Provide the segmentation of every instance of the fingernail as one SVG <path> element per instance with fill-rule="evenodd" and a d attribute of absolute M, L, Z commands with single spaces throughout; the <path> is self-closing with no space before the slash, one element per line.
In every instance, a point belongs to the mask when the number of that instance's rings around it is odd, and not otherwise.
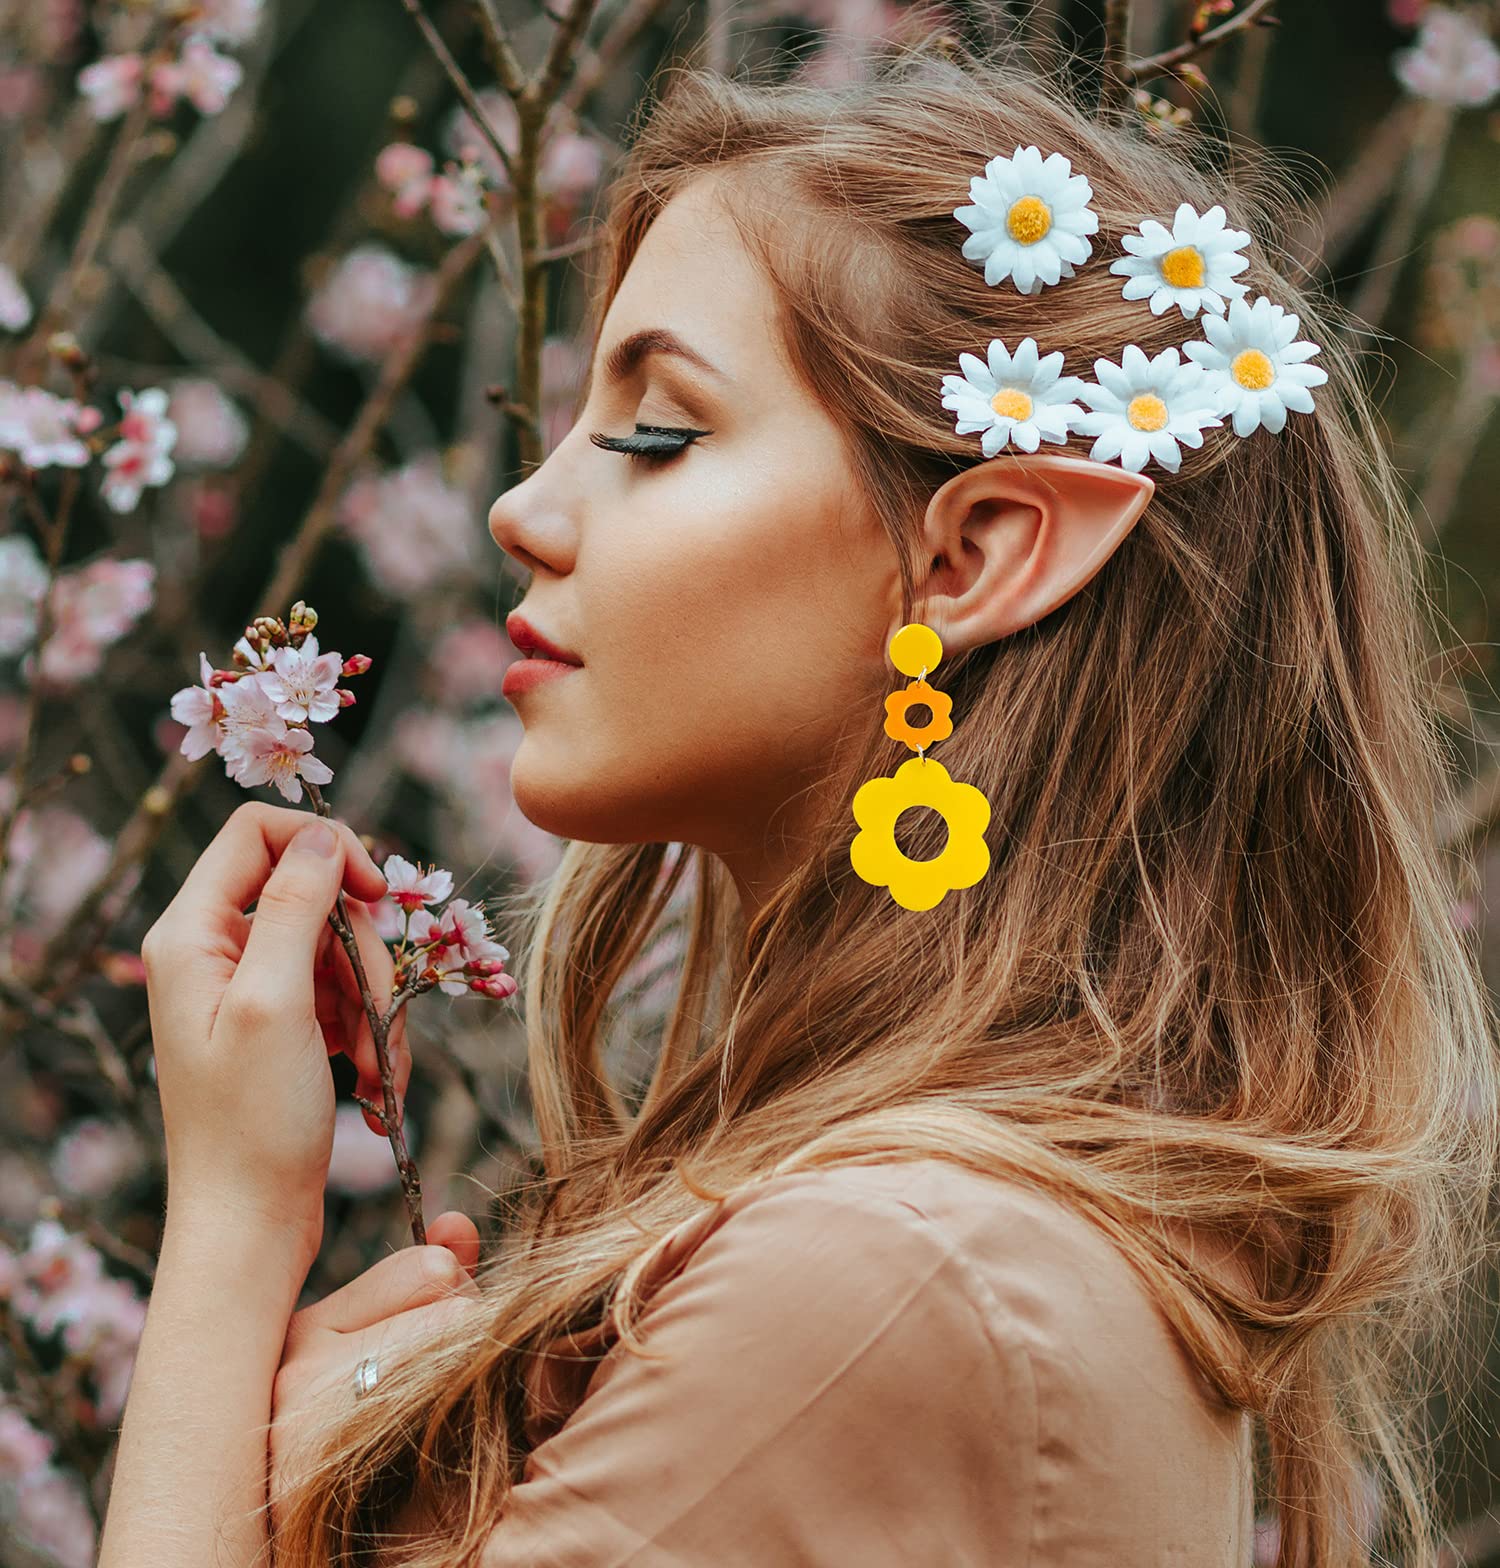
<path fill-rule="evenodd" d="M 294 846 L 302 850 L 312 852 L 324 857 L 331 858 L 337 851 L 337 835 L 325 821 L 318 819 L 299 830 L 292 841 Z"/>

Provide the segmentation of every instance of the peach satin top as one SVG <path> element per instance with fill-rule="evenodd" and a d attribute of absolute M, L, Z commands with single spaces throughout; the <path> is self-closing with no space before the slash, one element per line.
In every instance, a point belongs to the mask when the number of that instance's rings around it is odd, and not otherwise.
<path fill-rule="evenodd" d="M 1103 1568 L 1249 1568 L 1253 1538 L 1251 1418 L 1219 1405 L 1133 1269 L 1107 1236 L 1066 1205 L 1017 1183 L 975 1174 L 937 1158 L 791 1173 L 739 1190 L 671 1232 L 645 1281 L 649 1303 L 638 1325 L 644 1348 L 667 1359 L 647 1363 L 615 1343 L 588 1374 L 580 1400 L 535 1448 L 485 1548 L 483 1568 Z"/>

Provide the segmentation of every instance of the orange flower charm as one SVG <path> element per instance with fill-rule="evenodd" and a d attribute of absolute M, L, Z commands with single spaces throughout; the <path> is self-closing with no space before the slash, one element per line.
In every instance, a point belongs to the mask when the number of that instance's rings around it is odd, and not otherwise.
<path fill-rule="evenodd" d="M 917 680 L 907 688 L 890 693 L 885 700 L 886 713 L 885 732 L 891 738 L 903 742 L 914 751 L 920 751 L 951 735 L 954 727 L 951 719 L 952 699 L 948 694 L 934 688 L 924 680 Z M 906 719 L 907 709 L 916 704 L 926 704 L 932 709 L 932 719 L 920 730 L 914 729 Z"/>

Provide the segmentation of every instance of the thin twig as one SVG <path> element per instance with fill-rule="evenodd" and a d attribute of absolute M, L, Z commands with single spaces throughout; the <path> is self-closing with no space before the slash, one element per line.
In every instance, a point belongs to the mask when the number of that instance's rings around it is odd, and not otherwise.
<path fill-rule="evenodd" d="M 512 176 L 511 156 L 488 119 L 468 78 L 459 66 L 436 28 L 418 0 L 400 0 L 403 6 L 416 23 L 431 51 L 442 66 L 451 84 L 473 120 L 477 129 L 496 153 L 508 175 Z"/>
<path fill-rule="evenodd" d="M 477 0 L 477 9 L 482 31 L 501 86 L 515 100 L 525 88 L 527 78 L 523 67 L 515 52 L 494 0 Z"/>
<path fill-rule="evenodd" d="M 1130 25 L 1132 0 L 1105 0 L 1103 17 L 1105 38 L 1101 62 L 1099 97 L 1101 107 L 1119 107 L 1129 102 L 1132 80 L 1128 74 Z"/>
<path fill-rule="evenodd" d="M 1122 68 L 1123 73 L 1131 82 L 1139 82 L 1153 76 L 1169 72 L 1211 50 L 1255 21 L 1274 4 L 1276 0 L 1250 0 L 1244 10 L 1201 35 L 1165 51 L 1126 63 Z"/>
<path fill-rule="evenodd" d="M 407 1149 L 388 1046 L 388 1031 L 406 991 L 393 998 L 389 1012 L 382 1014 L 372 995 L 357 938 L 350 920 L 345 896 L 341 888 L 328 919 L 348 955 L 370 1028 L 381 1080 L 383 1107 L 378 1117 L 387 1134 L 396 1162 L 415 1245 L 426 1244 L 420 1173 Z M 333 813 L 316 785 L 306 782 L 309 796 L 318 815 L 330 819 Z"/>

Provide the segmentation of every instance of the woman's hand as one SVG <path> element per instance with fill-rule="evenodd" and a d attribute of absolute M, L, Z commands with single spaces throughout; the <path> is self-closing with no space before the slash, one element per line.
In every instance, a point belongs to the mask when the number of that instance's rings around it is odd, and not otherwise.
<path fill-rule="evenodd" d="M 468 1218 L 451 1211 L 434 1220 L 428 1232 L 436 1244 L 406 1248 L 377 1262 L 357 1278 L 292 1317 L 273 1390 L 269 1492 L 273 1525 L 279 1521 L 281 1504 L 295 1483 L 302 1456 L 314 1451 L 319 1431 L 345 1414 L 354 1399 L 354 1370 L 368 1355 L 377 1357 L 377 1372 L 411 1345 L 433 1337 L 450 1321 L 473 1310 L 480 1293 L 472 1278 L 479 1251 L 477 1230 Z"/>
<path fill-rule="evenodd" d="M 205 1212 L 211 1225 L 242 1220 L 269 1232 L 290 1249 L 287 1265 L 306 1271 L 322 1237 L 322 1195 L 332 1141 L 334 1091 L 326 1055 L 348 1044 L 327 1040 L 320 1022 L 314 972 L 340 886 L 357 899 L 374 900 L 385 892 L 385 880 L 351 829 L 291 809 L 250 802 L 238 808 L 202 854 L 175 897 L 144 937 L 142 949 L 168 1157 L 169 1210 Z M 379 943 L 365 918 L 362 959 L 373 964 Z M 388 960 L 385 980 L 370 976 L 378 1004 L 389 998 Z M 257 900 L 253 924 L 244 910 Z"/>

